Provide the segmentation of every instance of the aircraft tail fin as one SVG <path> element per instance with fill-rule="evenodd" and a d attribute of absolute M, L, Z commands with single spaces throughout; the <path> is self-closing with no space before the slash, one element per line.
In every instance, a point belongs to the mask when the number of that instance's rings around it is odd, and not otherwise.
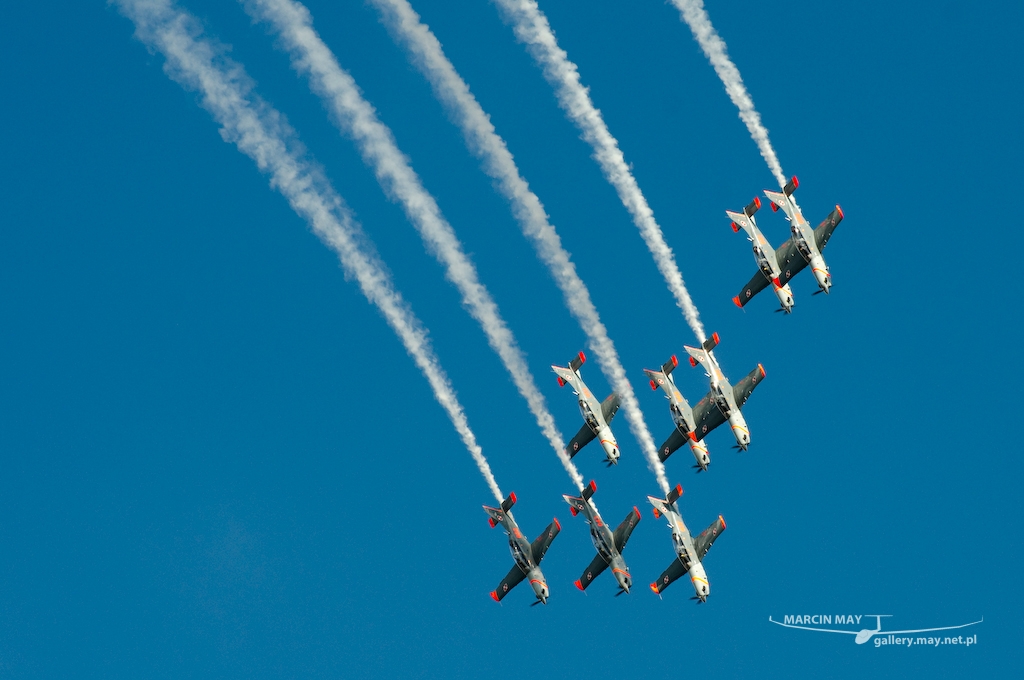
<path fill-rule="evenodd" d="M 787 196 L 791 196 L 795 191 L 798 188 L 799 184 L 797 177 L 793 176 L 787 183 L 783 189 L 783 193 Z"/>
<path fill-rule="evenodd" d="M 709 352 L 715 348 L 720 342 L 719 336 L 716 331 L 712 336 L 706 339 L 702 345 L 705 351 Z"/>
<path fill-rule="evenodd" d="M 589 500 L 597 490 L 596 481 L 592 480 L 589 485 L 584 488 L 582 492 L 582 497 L 584 501 Z"/>
<path fill-rule="evenodd" d="M 676 487 L 671 490 L 666 498 L 666 502 L 668 505 L 672 505 L 682 496 L 683 492 L 682 486 L 677 484 Z"/>
<path fill-rule="evenodd" d="M 748 217 L 752 216 L 761 208 L 761 203 L 759 197 L 755 196 L 750 204 L 745 207 L 743 213 Z"/>
<path fill-rule="evenodd" d="M 507 513 L 515 504 L 517 500 L 515 493 L 511 492 L 507 498 L 501 503 L 501 509 Z"/>

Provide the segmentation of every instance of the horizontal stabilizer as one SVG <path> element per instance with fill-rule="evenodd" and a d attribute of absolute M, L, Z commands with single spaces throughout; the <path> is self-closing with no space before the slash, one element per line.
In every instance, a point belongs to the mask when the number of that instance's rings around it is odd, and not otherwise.
<path fill-rule="evenodd" d="M 798 188 L 799 184 L 797 177 L 793 176 L 783 189 L 783 193 L 787 196 L 791 196 L 795 191 Z"/>
<path fill-rule="evenodd" d="M 670 491 L 666 499 L 666 503 L 670 505 L 674 504 L 683 493 L 682 486 L 677 484 L 675 488 Z"/>
<path fill-rule="evenodd" d="M 502 510 L 507 513 L 515 504 L 517 499 L 515 493 L 513 492 L 502 502 L 501 506 Z"/>
<path fill-rule="evenodd" d="M 576 371 L 585 363 L 586 359 L 585 355 L 581 350 L 577 357 L 572 359 L 569 364 L 569 370 Z"/>
<path fill-rule="evenodd" d="M 719 336 L 716 331 L 712 336 L 706 339 L 702 345 L 705 351 L 710 351 L 714 349 L 719 343 Z"/>
<path fill-rule="evenodd" d="M 582 492 L 582 496 L 585 501 L 589 500 L 597 490 L 596 481 L 592 480 L 589 485 L 584 488 Z"/>

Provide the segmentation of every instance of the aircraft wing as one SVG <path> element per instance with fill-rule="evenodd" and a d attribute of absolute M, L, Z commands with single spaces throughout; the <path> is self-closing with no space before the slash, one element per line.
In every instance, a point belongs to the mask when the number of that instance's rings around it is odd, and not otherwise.
<path fill-rule="evenodd" d="M 580 430 L 572 439 L 566 447 L 566 451 L 571 458 L 577 454 L 585 445 L 595 439 L 596 435 L 585 422 Z"/>
<path fill-rule="evenodd" d="M 539 566 L 551 543 L 561 530 L 560 524 L 556 518 L 552 523 L 548 525 L 544 532 L 537 537 L 532 544 L 531 548 L 534 564 Z"/>
<path fill-rule="evenodd" d="M 613 392 L 601 404 L 602 413 L 606 424 L 610 424 L 620 405 L 620 400 L 618 395 Z"/>
<path fill-rule="evenodd" d="M 781 245 L 776 252 L 776 257 L 779 264 L 780 272 L 780 282 L 784 285 L 790 281 L 794 276 L 807 266 L 807 262 L 800 253 L 793 239 L 791 238 Z"/>
<path fill-rule="evenodd" d="M 651 588 L 656 594 L 660 594 L 673 582 L 687 573 L 687 569 L 682 564 L 678 558 L 674 558 L 672 562 L 655 582 L 651 584 Z"/>
<path fill-rule="evenodd" d="M 823 251 L 836 226 L 841 222 L 844 216 L 841 208 L 837 205 L 827 218 L 814 230 L 815 240 L 819 251 Z"/>
<path fill-rule="evenodd" d="M 719 535 L 726 529 L 726 524 L 721 516 L 693 540 L 698 561 L 702 561 L 710 548 Z"/>
<path fill-rule="evenodd" d="M 515 563 L 510 571 L 493 592 L 493 596 L 499 601 L 518 584 L 525 579 L 526 575 Z"/>
<path fill-rule="evenodd" d="M 613 535 L 616 550 L 621 554 L 633 530 L 641 518 L 641 514 L 635 506 L 630 513 L 616 529 Z"/>
<path fill-rule="evenodd" d="M 769 281 L 759 269 L 757 272 L 734 300 L 738 306 L 742 307 L 755 295 L 769 286 Z"/>
<path fill-rule="evenodd" d="M 696 429 L 694 433 L 698 440 L 702 439 L 711 431 L 719 426 L 727 420 L 714 402 L 710 391 L 693 409 L 695 424 L 696 422 Z"/>
<path fill-rule="evenodd" d="M 600 554 L 597 554 L 578 581 L 576 583 L 581 590 L 585 590 L 589 584 L 603 572 L 609 565 Z"/>
<path fill-rule="evenodd" d="M 733 389 L 734 397 L 737 407 L 742 408 L 748 398 L 756 387 L 766 375 L 762 365 L 760 364 L 738 383 Z"/>
<path fill-rule="evenodd" d="M 674 428 L 668 439 L 660 446 L 658 453 L 659 459 L 663 462 L 677 450 L 683 446 L 687 438 L 681 434 L 678 428 Z"/>

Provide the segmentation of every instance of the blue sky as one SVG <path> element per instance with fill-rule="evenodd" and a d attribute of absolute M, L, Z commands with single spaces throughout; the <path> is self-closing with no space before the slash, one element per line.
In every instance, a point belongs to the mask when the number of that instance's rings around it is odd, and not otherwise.
<path fill-rule="evenodd" d="M 744 409 L 754 437 L 750 452 L 736 454 L 726 431 L 709 436 L 712 470 L 694 477 L 686 449 L 668 461 L 669 479 L 684 486 L 683 517 L 696 533 L 722 513 L 729 528 L 705 562 L 714 591 L 707 605 L 694 606 L 683 583 L 658 598 L 642 587 L 620 599 L 607 575 L 581 595 L 572 585 L 594 553 L 584 525 L 560 499 L 573 488 L 496 357 L 417 235 L 268 35 L 235 2 L 183 3 L 250 73 L 259 94 L 283 112 L 358 217 L 433 340 L 503 489 L 517 491 L 517 520 L 531 536 L 557 516 L 564 528 L 542 565 L 553 589 L 549 606 L 531 608 L 525 587 L 497 605 L 487 596 L 512 564 L 502 535 L 486 524 L 487 488 L 426 383 L 386 324 L 250 160 L 224 141 L 195 96 L 164 76 L 161 59 L 132 38 L 132 24 L 103 3 L 13 5 L 0 26 L 0 197 L 0 675 L 7 677 L 489 677 L 519 673 L 619 678 L 682 672 L 710 677 L 1002 676 L 1021 666 L 1020 509 L 1020 322 L 1014 309 L 1016 208 L 1020 197 L 1021 8 L 1010 4 L 712 2 L 707 8 L 756 102 L 786 172 L 800 176 L 799 203 L 814 224 L 838 202 L 847 216 L 826 251 L 835 287 L 817 298 L 807 273 L 795 279 L 796 311 L 784 319 L 764 295 L 740 312 L 729 302 L 755 270 L 749 247 L 724 218 L 773 181 L 713 71 L 672 6 L 659 2 L 544 2 L 541 6 L 619 142 L 671 245 L 705 325 L 723 337 L 718 360 L 734 381 L 762 362 L 768 377 Z M 632 223 L 532 61 L 490 2 L 417 0 L 416 7 L 485 108 L 562 236 L 614 339 L 657 441 L 672 429 L 664 399 L 646 389 L 641 368 L 656 366 L 694 340 Z M 417 72 L 364 3 L 310 2 L 317 29 L 387 124 L 464 243 L 515 333 L 566 437 L 580 426 L 575 401 L 548 370 L 584 348 L 585 338 L 510 213 Z M 616 421 L 623 461 L 607 471 L 593 449 L 576 458 L 608 521 L 619 522 L 635 504 L 644 514 L 624 555 L 640 585 L 654 579 L 672 558 L 670 538 L 644 499 L 658 489 L 625 422 Z M 896 629 L 948 625 L 984 618 L 975 648 L 877 649 L 837 636 L 782 630 L 766 619 L 800 613 L 893 614 Z M 682 366 L 676 379 L 692 404 L 707 390 L 703 373 Z M 764 213 L 761 227 L 776 244 L 786 237 L 782 218 Z M 593 361 L 582 372 L 596 393 L 610 389 Z"/>

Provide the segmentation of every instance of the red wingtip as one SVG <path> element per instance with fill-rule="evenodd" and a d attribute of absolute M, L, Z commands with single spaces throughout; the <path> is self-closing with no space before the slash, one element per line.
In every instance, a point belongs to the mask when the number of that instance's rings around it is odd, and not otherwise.
<path fill-rule="evenodd" d="M 840 219 L 843 219 L 844 217 L 843 211 L 839 205 L 836 205 L 836 210 L 839 214 Z"/>
<path fill-rule="evenodd" d="M 570 506 L 570 511 L 572 516 L 577 516 L 578 512 L 578 511 L 575 506 Z"/>
<path fill-rule="evenodd" d="M 737 307 L 742 308 L 742 304 L 738 295 L 732 298 L 733 303 L 734 303 Z"/>
<path fill-rule="evenodd" d="M 488 521 L 491 528 L 495 528 L 496 526 L 495 520 L 489 516 Z"/>
<path fill-rule="evenodd" d="M 720 514 L 719 519 L 722 523 L 723 527 L 722 528 L 723 532 L 727 527 L 727 526 L 723 517 Z"/>
<path fill-rule="evenodd" d="M 496 591 L 492 591 L 491 590 L 490 595 L 494 601 L 498 602 L 500 601 Z"/>
<path fill-rule="evenodd" d="M 653 514 L 656 519 L 660 518 L 660 513 L 658 509 L 657 507 L 653 508 Z"/>
<path fill-rule="evenodd" d="M 659 591 L 656 583 L 650 583 L 650 588 L 655 594 L 659 594 Z"/>
<path fill-rule="evenodd" d="M 714 332 L 712 336 L 716 344 L 718 344 L 720 342 L 719 335 L 717 332 Z"/>
<path fill-rule="evenodd" d="M 514 505 L 517 501 L 517 498 L 515 493 L 514 492 L 510 492 L 509 497 Z"/>
<path fill-rule="evenodd" d="M 799 187 L 799 183 L 798 180 L 796 176 L 792 176 L 791 180 L 794 186 L 794 190 Z"/>
<path fill-rule="evenodd" d="M 653 379 L 649 381 L 652 391 L 656 391 L 658 388 L 654 380 Z"/>
<path fill-rule="evenodd" d="M 559 531 L 561 530 L 560 522 L 559 522 L 557 518 L 553 518 L 553 522 Z"/>
<path fill-rule="evenodd" d="M 580 580 L 576 580 L 575 582 L 574 580 L 574 585 L 581 591 L 585 590 L 584 589 L 582 585 Z"/>
<path fill-rule="evenodd" d="M 583 351 L 580 351 L 578 355 L 581 361 L 581 363 L 585 363 L 586 361 L 586 357 Z"/>
<path fill-rule="evenodd" d="M 735 222 L 731 222 L 731 227 L 734 232 L 738 232 L 739 231 L 739 227 L 737 226 Z"/>
<path fill-rule="evenodd" d="M 565 383 L 564 379 L 560 376 L 557 376 L 557 381 L 560 387 L 564 387 Z"/>
<path fill-rule="evenodd" d="M 638 522 L 642 517 L 640 512 L 636 506 L 635 505 L 633 509 L 637 519 Z"/>
<path fill-rule="evenodd" d="M 676 355 L 672 355 L 671 357 L 671 361 L 674 367 L 678 367 L 678 361 Z"/>
<path fill-rule="evenodd" d="M 592 493 L 596 493 L 597 489 L 596 481 L 592 480 L 589 485 L 591 489 Z"/>
<path fill-rule="evenodd" d="M 762 364 L 758 363 L 758 368 L 761 370 L 762 378 L 766 377 L 766 373 L 764 368 Z"/>
<path fill-rule="evenodd" d="M 778 207 L 774 202 L 770 202 L 771 210 L 772 208 L 773 212 L 777 212 L 778 211 Z"/>
<path fill-rule="evenodd" d="M 755 196 L 753 200 L 754 204 L 755 204 L 756 208 L 760 209 L 761 205 L 761 203 L 759 197 Z"/>
<path fill-rule="evenodd" d="M 692 367 L 696 367 L 697 365 L 697 361 L 692 356 L 689 358 L 689 362 Z"/>
<path fill-rule="evenodd" d="M 683 488 L 682 490 L 681 484 L 677 484 L 676 489 L 677 494 L 681 496 L 683 493 Z"/>

